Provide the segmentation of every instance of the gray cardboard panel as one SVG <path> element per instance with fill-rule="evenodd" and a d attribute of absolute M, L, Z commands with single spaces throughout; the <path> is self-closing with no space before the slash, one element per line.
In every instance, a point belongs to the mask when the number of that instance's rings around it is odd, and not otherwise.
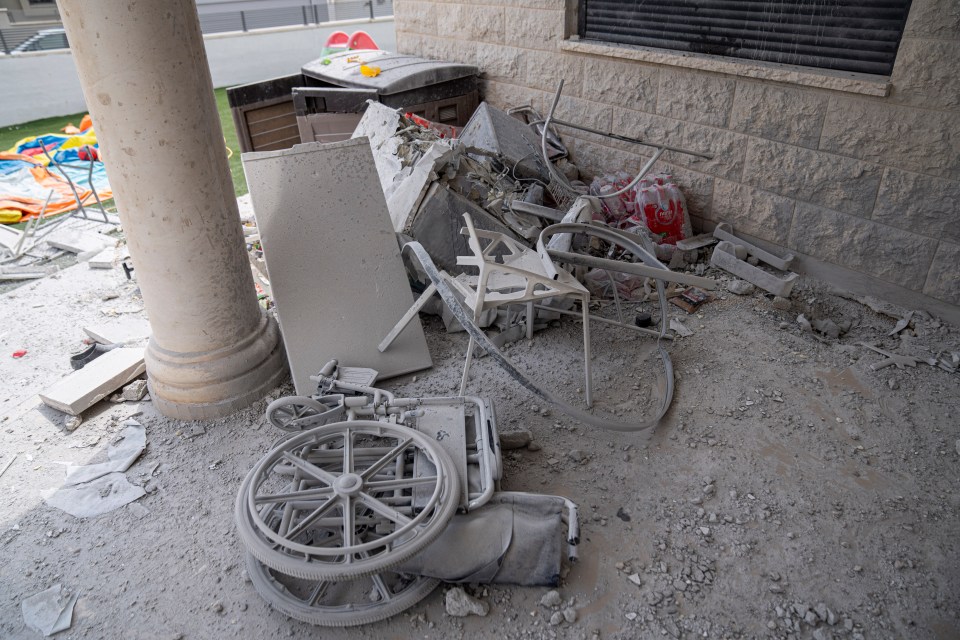
<path fill-rule="evenodd" d="M 286 349 L 297 393 L 305 396 L 316 392 L 316 384 L 308 378 L 334 357 L 344 365 L 377 368 L 382 379 L 431 367 L 432 363 L 419 318 L 413 320 L 384 354 L 376 346 L 414 302 L 380 186 L 368 140 L 360 138 L 328 144 L 310 143 L 279 151 L 246 153 L 242 156 Z"/>

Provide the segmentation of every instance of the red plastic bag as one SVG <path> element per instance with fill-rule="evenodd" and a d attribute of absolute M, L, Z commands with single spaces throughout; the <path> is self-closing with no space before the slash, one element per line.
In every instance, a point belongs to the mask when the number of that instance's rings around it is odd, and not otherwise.
<path fill-rule="evenodd" d="M 693 236 L 684 196 L 678 187 L 666 173 L 642 179 L 633 189 L 636 212 L 628 218 L 626 227 L 644 225 L 656 239 L 658 243 L 675 245 L 677 241 Z"/>

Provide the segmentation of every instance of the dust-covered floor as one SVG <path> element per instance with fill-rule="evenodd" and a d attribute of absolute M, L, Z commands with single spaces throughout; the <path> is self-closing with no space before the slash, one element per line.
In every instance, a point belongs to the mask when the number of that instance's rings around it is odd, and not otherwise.
<path fill-rule="evenodd" d="M 0 638 L 39 638 L 21 622 L 21 600 L 57 584 L 79 595 L 71 628 L 58 638 L 558 638 L 960 638 L 960 376 L 930 367 L 869 369 L 883 357 L 856 344 L 866 340 L 905 354 L 933 356 L 941 349 L 960 350 L 960 331 L 921 313 L 902 337 L 886 337 L 896 320 L 807 282 L 796 289 L 790 310 L 778 310 L 759 292 L 742 298 L 726 292 L 691 316 L 670 306 L 695 335 L 666 344 L 676 368 L 676 395 L 671 410 L 652 435 L 599 432 L 566 417 L 518 387 L 487 358 L 475 361 L 470 391 L 495 400 L 500 430 L 530 429 L 540 450 L 504 451 L 504 489 L 563 494 L 581 505 L 580 562 L 566 569 L 555 608 L 539 604 L 548 588 L 467 587 L 491 607 L 486 617 L 452 618 L 444 612 L 443 587 L 409 611 L 385 622 L 347 630 L 320 630 L 271 610 L 248 583 L 233 519 L 234 496 L 244 475 L 280 434 L 262 417 L 267 400 L 293 391 L 289 385 L 234 417 L 198 425 L 161 418 L 149 402 L 97 405 L 74 432 L 65 431 L 63 415 L 42 406 L 35 394 L 70 371 L 66 357 L 80 346 L 83 326 L 117 316 L 141 315 L 142 301 L 120 272 L 95 272 L 82 264 L 3 295 L 0 371 L 5 398 L 0 425 L 0 469 L 17 456 L 0 479 Z M 125 475 L 148 492 L 137 505 L 81 521 L 44 503 L 43 496 L 63 483 L 64 463 L 98 460 L 132 414 L 146 426 L 148 449 Z M 629 420 L 655 408 L 660 369 L 649 338 L 592 323 L 597 410 Z M 571 401 L 582 397 L 580 324 L 566 320 L 506 350 L 523 369 Z M 402 396 L 455 394 L 466 343 L 466 334 L 445 334 L 438 318 L 424 321 L 435 368 L 382 384 Z M 838 342 L 803 331 L 795 320 L 799 312 L 853 325 Z M 554 612 L 572 605 L 577 620 L 550 625 Z M 18 360 L 9 355 L 22 347 L 29 353 Z"/>

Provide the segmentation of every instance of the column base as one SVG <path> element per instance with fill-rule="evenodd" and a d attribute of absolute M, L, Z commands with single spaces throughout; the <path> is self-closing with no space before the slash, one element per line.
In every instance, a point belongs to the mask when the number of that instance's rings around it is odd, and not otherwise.
<path fill-rule="evenodd" d="M 195 353 L 179 353 L 161 349 L 151 337 L 145 357 L 149 389 L 153 403 L 164 416 L 184 420 L 201 420 L 225 417 L 247 407 L 277 386 L 289 375 L 284 349 L 277 322 L 261 310 L 261 319 L 255 330 L 231 346 L 214 351 Z"/>

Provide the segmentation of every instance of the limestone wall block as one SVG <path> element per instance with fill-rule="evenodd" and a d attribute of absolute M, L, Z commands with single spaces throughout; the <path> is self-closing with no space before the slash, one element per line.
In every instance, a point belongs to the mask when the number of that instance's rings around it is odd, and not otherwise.
<path fill-rule="evenodd" d="M 723 127 L 727 124 L 733 101 L 736 82 L 733 78 L 689 71 L 682 71 L 665 68 L 660 71 L 659 78 L 657 109 L 658 114 L 682 120 Z"/>
<path fill-rule="evenodd" d="M 514 83 L 521 83 L 526 76 L 525 63 L 526 59 L 524 50 L 519 48 L 504 46 L 485 46 L 481 45 L 476 47 L 476 63 L 482 74 L 489 79 L 510 81 Z"/>
<path fill-rule="evenodd" d="M 795 204 L 793 200 L 735 182 L 719 179 L 714 184 L 712 215 L 715 220 L 729 222 L 738 231 L 781 245 L 786 245 L 794 215 Z"/>
<path fill-rule="evenodd" d="M 954 42 L 924 39 L 905 39 L 901 42 L 891 80 L 892 88 L 890 98 L 891 102 L 929 108 L 960 110 L 960 65 L 960 38 Z"/>
<path fill-rule="evenodd" d="M 939 245 L 929 270 L 923 293 L 932 297 L 954 304 L 960 304 L 960 245 L 942 241 Z"/>
<path fill-rule="evenodd" d="M 658 80 L 657 68 L 639 64 L 625 63 L 603 58 L 588 58 L 584 60 L 583 85 L 583 97 L 588 99 L 613 105 L 652 113 L 656 111 Z"/>
<path fill-rule="evenodd" d="M 960 242 L 960 181 L 942 179 L 888 168 L 884 173 L 872 219 L 889 225 L 934 238 L 947 238 Z"/>
<path fill-rule="evenodd" d="M 414 0 L 404 0 L 395 4 L 394 13 L 395 27 L 397 31 L 403 31 L 426 34 L 437 34 L 437 7 L 434 3 Z"/>
<path fill-rule="evenodd" d="M 882 167 L 854 159 L 833 155 L 752 137 L 747 144 L 746 161 L 742 182 L 798 200 L 812 203 L 857 216 L 869 217 L 874 204 L 882 175 Z"/>
<path fill-rule="evenodd" d="M 515 7 L 508 9 L 505 17 L 506 39 L 507 43 L 526 48 L 556 51 L 559 43 L 563 39 L 565 18 L 563 10 L 542 10 L 518 8 Z"/>
<path fill-rule="evenodd" d="M 951 179 L 960 179 L 960 113 L 954 113 L 896 106 L 880 101 L 831 98 L 824 124 L 820 147 L 823 150 L 903 169 Z"/>
<path fill-rule="evenodd" d="M 960 38 L 960 4 L 954 0 L 913 0 L 911 6 L 904 33 L 904 37 L 951 38 Z"/>
<path fill-rule="evenodd" d="M 824 94 L 772 85 L 740 81 L 737 85 L 736 97 L 732 108 L 730 128 L 747 133 L 769 139 L 814 149 L 818 146 L 828 100 Z"/>
<path fill-rule="evenodd" d="M 789 246 L 801 252 L 881 279 L 910 289 L 919 290 L 923 287 L 938 244 L 936 240 L 917 235 L 860 218 L 804 203 L 798 203 L 789 239 Z"/>

